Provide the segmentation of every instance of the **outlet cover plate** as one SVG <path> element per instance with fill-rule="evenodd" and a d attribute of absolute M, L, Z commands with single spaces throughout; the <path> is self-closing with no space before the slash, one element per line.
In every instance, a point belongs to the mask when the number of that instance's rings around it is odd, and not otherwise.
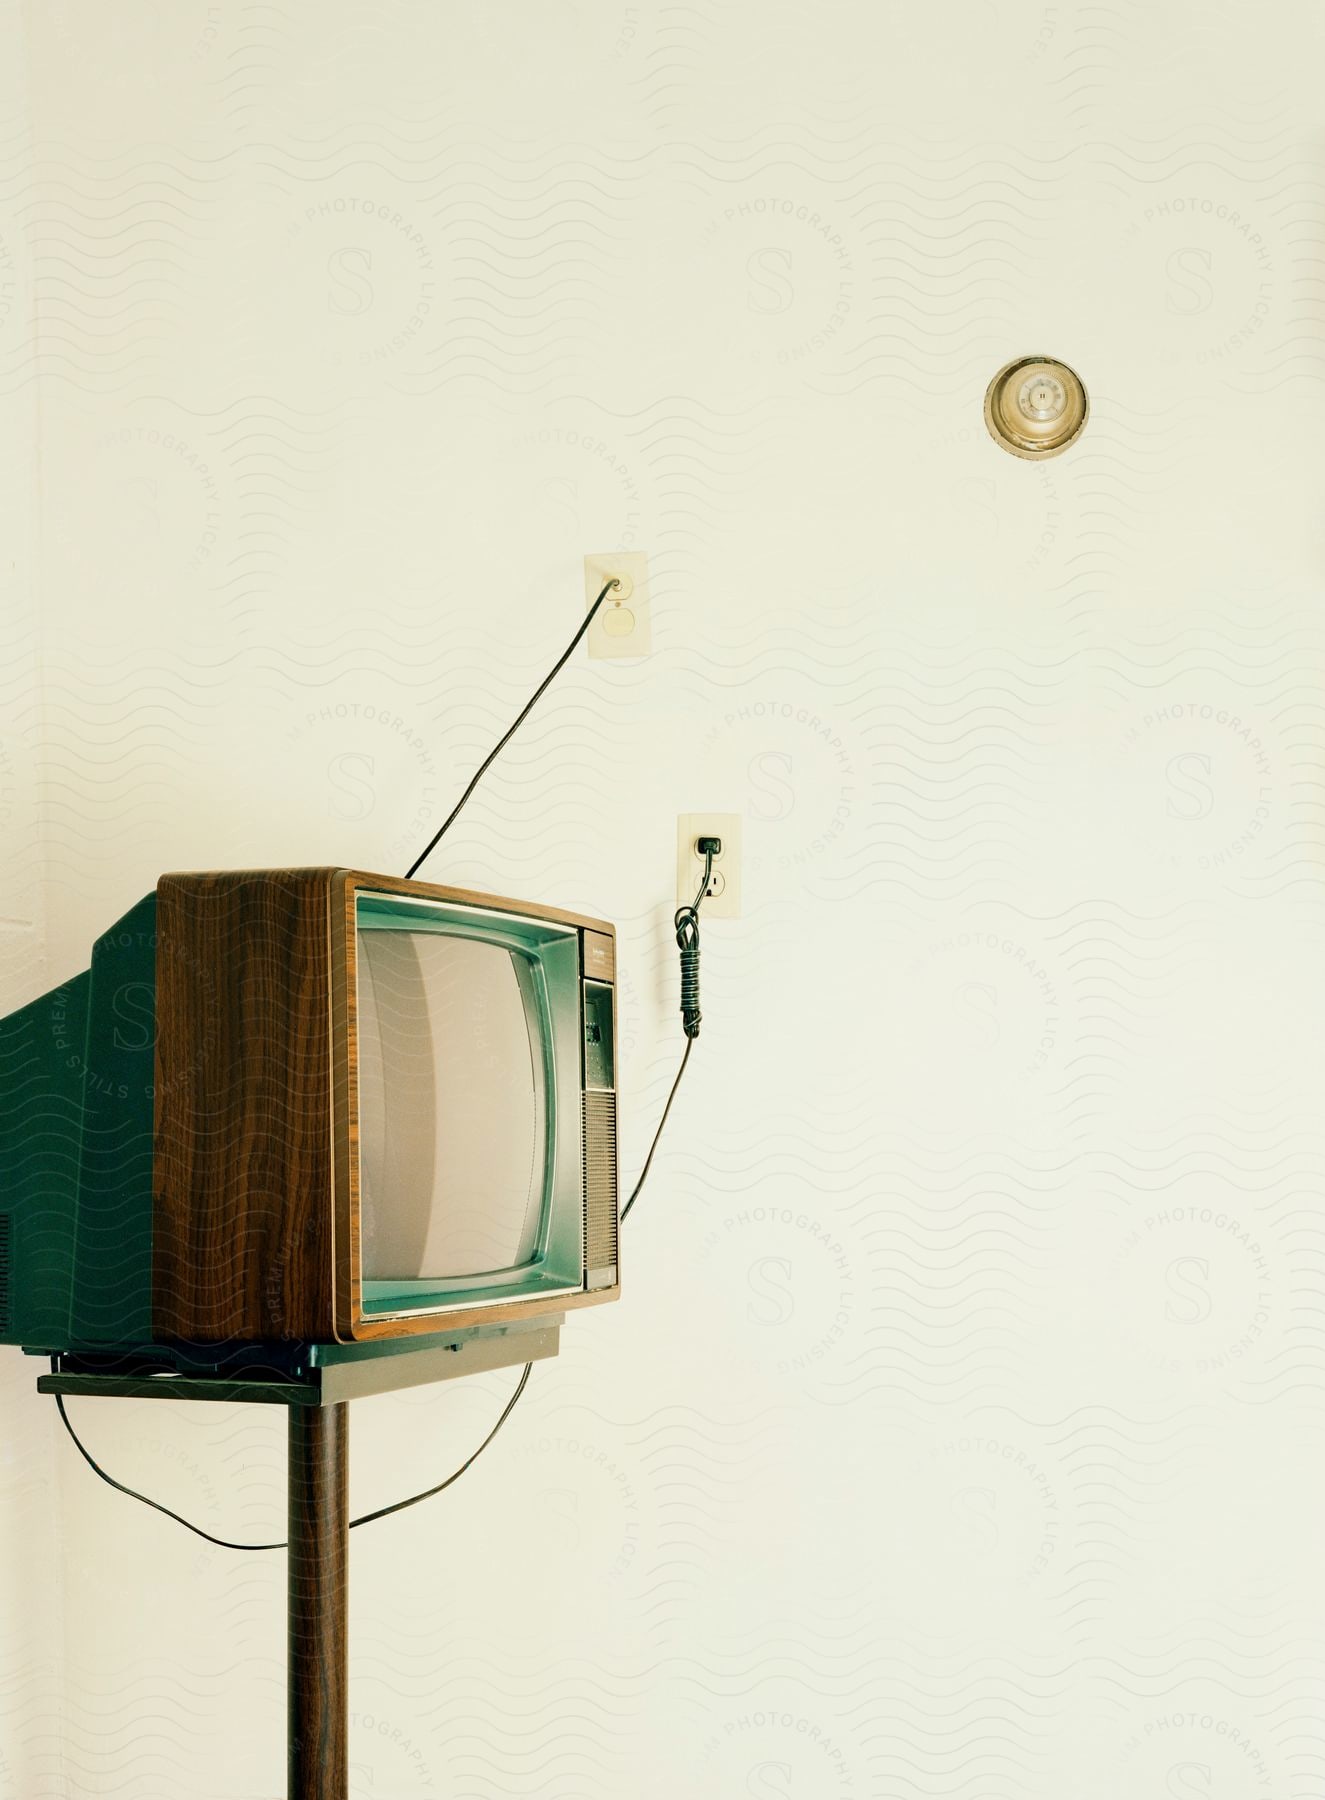
<path fill-rule="evenodd" d="M 724 847 L 713 863 L 714 884 L 700 909 L 700 923 L 717 918 L 737 918 L 741 916 L 741 815 L 725 813 L 698 813 L 678 816 L 677 825 L 677 905 L 693 901 L 703 875 L 705 858 L 694 849 L 698 836 L 718 836 Z"/>
<path fill-rule="evenodd" d="M 591 658 L 631 658 L 649 655 L 651 648 L 651 613 L 647 554 L 639 551 L 618 551 L 587 555 L 584 560 L 586 609 L 590 608 L 607 581 L 615 577 L 622 581 L 622 590 L 609 593 L 588 631 L 588 650 Z"/>

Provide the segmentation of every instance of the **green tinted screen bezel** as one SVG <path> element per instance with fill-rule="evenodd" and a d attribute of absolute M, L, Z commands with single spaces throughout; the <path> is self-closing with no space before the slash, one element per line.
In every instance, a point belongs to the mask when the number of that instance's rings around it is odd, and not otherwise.
<path fill-rule="evenodd" d="M 360 1306 L 366 1318 L 437 1312 L 579 1291 L 584 1286 L 580 1058 L 581 1004 L 579 934 L 576 927 L 461 903 L 393 895 L 367 890 L 355 898 L 355 932 L 374 930 L 432 932 L 494 944 L 526 960 L 530 971 L 531 1031 L 536 1029 L 543 1063 L 546 1137 L 542 1213 L 534 1257 L 524 1265 L 482 1276 L 360 1280 Z"/>

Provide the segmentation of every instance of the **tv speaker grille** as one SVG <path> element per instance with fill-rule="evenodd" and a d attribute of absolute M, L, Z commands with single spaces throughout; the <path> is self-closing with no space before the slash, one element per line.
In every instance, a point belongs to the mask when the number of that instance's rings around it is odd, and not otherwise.
<path fill-rule="evenodd" d="M 587 1288 L 593 1289 L 617 1284 L 618 1224 L 616 1097 L 611 1091 L 591 1090 L 584 1093 L 583 1118 L 584 1214 L 584 1261 Z"/>
<path fill-rule="evenodd" d="M 11 1323 L 12 1216 L 6 1212 L 0 1214 L 0 1331 L 7 1331 Z"/>

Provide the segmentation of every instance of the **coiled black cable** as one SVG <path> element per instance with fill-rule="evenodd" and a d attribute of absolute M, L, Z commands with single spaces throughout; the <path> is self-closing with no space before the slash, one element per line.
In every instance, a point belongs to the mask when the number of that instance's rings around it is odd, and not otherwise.
<path fill-rule="evenodd" d="M 680 1008 L 685 1036 L 691 1040 L 699 1035 L 702 1017 L 700 1002 L 700 942 L 698 921 L 699 907 L 707 893 L 711 878 L 714 854 L 711 848 L 706 851 L 704 876 L 694 901 L 678 909 L 674 916 L 676 940 L 680 953 Z"/>
<path fill-rule="evenodd" d="M 673 917 L 681 960 L 681 1009 L 686 1043 L 681 1060 L 641 1173 L 619 1216 L 622 1225 L 632 1210 L 648 1176 L 656 1151 L 700 1029 L 701 1017 L 699 982 L 700 970 L 700 953 L 698 919 L 699 909 L 708 892 L 715 852 L 711 844 L 705 851 L 705 867 L 703 879 L 693 902 L 678 909 Z"/>

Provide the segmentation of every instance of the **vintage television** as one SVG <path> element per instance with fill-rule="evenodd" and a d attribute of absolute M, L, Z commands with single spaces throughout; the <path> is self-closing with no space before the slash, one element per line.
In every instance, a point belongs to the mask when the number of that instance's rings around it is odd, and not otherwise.
<path fill-rule="evenodd" d="M 218 1366 L 245 1351 L 296 1358 L 317 1344 L 405 1348 L 400 1341 L 511 1329 L 619 1296 L 613 927 L 543 906 L 343 868 L 163 874 L 155 889 L 96 942 L 89 969 L 0 1023 L 0 1339 L 36 1352 L 120 1355 L 153 1347 L 174 1360 Z"/>

